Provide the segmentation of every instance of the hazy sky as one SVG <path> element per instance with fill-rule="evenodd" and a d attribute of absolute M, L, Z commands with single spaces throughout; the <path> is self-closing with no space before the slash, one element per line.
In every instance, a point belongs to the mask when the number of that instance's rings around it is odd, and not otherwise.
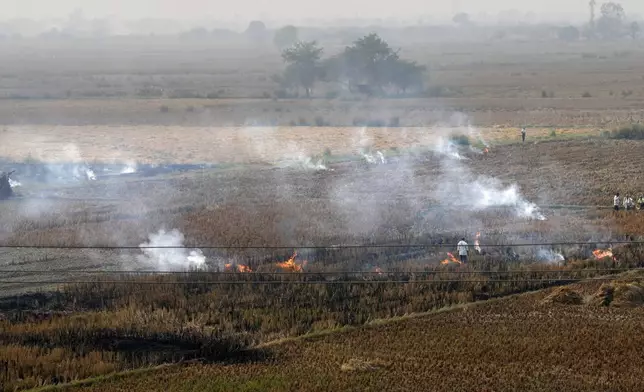
<path fill-rule="evenodd" d="M 39 19 L 64 17 L 77 8 L 81 8 L 86 17 L 101 17 L 112 16 L 129 19 L 134 18 L 214 19 L 221 20 L 246 20 L 258 18 L 273 19 L 312 18 L 359 18 L 392 17 L 410 19 L 418 18 L 422 15 L 433 15 L 437 17 L 446 17 L 458 11 L 466 11 L 474 14 L 484 12 L 495 14 L 502 10 L 514 9 L 552 15 L 558 12 L 567 14 L 578 13 L 582 16 L 588 13 L 588 0 L 398 0 L 394 1 L 360 0 L 331 0 L 315 1 L 293 0 L 48 0 L 0 0 L 0 19 L 23 17 Z M 627 13 L 644 13 L 644 0 L 618 0 L 624 7 Z"/>

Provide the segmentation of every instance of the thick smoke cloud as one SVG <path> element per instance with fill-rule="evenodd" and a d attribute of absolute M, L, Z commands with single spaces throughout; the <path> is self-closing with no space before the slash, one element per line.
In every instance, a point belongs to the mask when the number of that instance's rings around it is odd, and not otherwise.
<path fill-rule="evenodd" d="M 190 250 L 183 248 L 184 236 L 181 232 L 175 229 L 168 232 L 161 228 L 157 233 L 153 233 L 149 235 L 149 241 L 139 245 L 143 254 L 137 257 L 140 264 L 149 266 L 158 271 L 176 271 L 200 269 L 204 267 L 206 262 L 206 258 L 200 249 Z M 173 247 L 171 248 L 153 248 L 155 247 Z"/>

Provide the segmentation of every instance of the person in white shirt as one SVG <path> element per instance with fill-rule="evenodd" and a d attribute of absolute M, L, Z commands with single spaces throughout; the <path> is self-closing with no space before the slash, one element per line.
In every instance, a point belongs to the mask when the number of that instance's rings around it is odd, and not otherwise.
<path fill-rule="evenodd" d="M 624 199 L 624 204 L 625 210 L 632 210 L 634 206 L 634 202 L 632 197 L 629 196 L 631 195 L 626 195 Z"/>
<path fill-rule="evenodd" d="M 619 211 L 620 203 L 620 197 L 619 193 L 616 193 L 614 197 L 614 209 L 615 211 Z"/>
<path fill-rule="evenodd" d="M 468 245 L 466 241 L 465 243 L 465 238 L 463 238 L 458 242 L 457 247 L 457 249 L 459 254 L 460 260 L 463 263 L 467 263 L 467 255 Z"/>
<path fill-rule="evenodd" d="M 525 142 L 526 134 L 526 130 L 524 126 L 521 131 L 522 138 L 522 142 Z"/>

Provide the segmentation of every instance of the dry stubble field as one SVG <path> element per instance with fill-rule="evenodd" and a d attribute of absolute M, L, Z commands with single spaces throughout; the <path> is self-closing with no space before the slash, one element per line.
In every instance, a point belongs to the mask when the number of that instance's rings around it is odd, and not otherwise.
<path fill-rule="evenodd" d="M 19 244 L 139 244 L 162 226 L 180 228 L 188 244 L 279 245 L 424 241 L 453 243 L 456 238 L 481 231 L 483 242 L 504 239 L 536 241 L 639 238 L 644 230 L 642 214 L 613 214 L 605 209 L 614 191 L 642 193 L 641 142 L 598 138 L 601 131 L 642 118 L 642 48 L 554 44 L 550 46 L 495 43 L 477 51 L 471 46 L 408 50 L 412 57 L 433 65 L 431 84 L 459 91 L 455 97 L 389 100 L 277 100 L 256 98 L 271 90 L 270 75 L 280 69 L 274 52 L 264 68 L 245 53 L 229 55 L 226 71 L 212 66 L 211 52 L 190 46 L 178 55 L 159 50 L 124 69 L 115 62 L 101 62 L 92 48 L 58 48 L 60 55 L 42 70 L 42 61 L 23 61 L 23 69 L 10 61 L 0 83 L 7 99 L 0 106 L 3 130 L 0 134 L 0 155 L 13 159 L 98 161 L 275 163 L 281 156 L 355 153 L 360 141 L 360 128 L 349 127 L 356 119 L 388 121 L 397 116 L 403 128 L 368 128 L 371 148 L 384 150 L 392 159 L 388 165 L 372 166 L 351 162 L 330 164 L 335 171 L 311 172 L 258 165 L 179 175 L 171 178 L 116 180 L 54 190 L 75 200 L 2 202 L 2 241 Z M 504 390 L 639 389 L 635 331 L 642 326 L 641 309 L 597 308 L 591 298 L 600 289 L 596 283 L 578 289 L 587 305 L 542 304 L 543 292 L 371 329 L 360 329 L 315 340 L 292 341 L 257 352 L 255 344 L 415 312 L 543 287 L 547 282 L 494 284 L 494 275 L 509 270 L 539 280 L 550 275 L 525 264 L 532 256 L 522 253 L 520 263 L 496 249 L 487 257 L 477 257 L 467 271 L 485 269 L 468 281 L 401 285 L 226 285 L 222 289 L 201 285 L 199 276 L 138 279 L 126 285 L 96 282 L 61 288 L 61 293 L 9 298 L 2 302 L 0 369 L 2 381 L 19 388 L 58 383 L 189 358 L 230 359 L 231 365 L 197 364 L 92 384 L 98 390 L 167 389 L 171 390 L 362 390 L 366 387 L 408 390 Z M 527 199 L 544 206 L 547 222 L 519 222 L 506 211 L 463 213 L 454 207 L 433 209 L 445 167 L 435 155 L 420 153 L 408 162 L 394 159 L 408 147 L 432 145 L 436 138 L 426 125 L 463 125 L 463 116 L 454 112 L 465 112 L 492 145 L 490 154 L 469 156 L 472 175 L 496 176 L 506 184 L 516 182 Z M 4 250 L 2 266 L 23 271 L 11 276 L 19 282 L 2 288 L 12 294 L 43 287 L 38 281 L 87 277 L 60 269 L 97 270 L 131 268 L 134 257 L 126 252 L 31 250 Z M 370 272 L 377 264 L 384 270 L 434 271 L 448 249 L 437 249 L 410 255 L 390 250 L 322 254 L 302 249 L 312 271 L 351 267 Z M 152 83 L 174 92 L 187 89 L 203 94 L 224 87 L 224 99 L 139 99 L 136 89 Z M 589 253 L 591 246 L 557 250 L 573 256 L 566 267 L 551 267 L 556 273 L 581 278 L 615 264 L 573 260 Z M 205 252 L 208 258 L 237 257 L 256 268 L 287 258 L 291 250 L 245 254 Z M 614 251 L 627 267 L 641 266 L 641 249 L 624 246 Z M 622 301 L 638 306 L 641 287 L 621 289 Z M 313 123 L 318 116 L 338 127 L 291 127 L 289 122 Z M 528 144 L 516 144 L 521 125 L 530 125 Z M 142 282 L 175 282 L 168 291 Z M 112 201 L 98 201 L 95 196 L 110 196 Z M 283 126 L 258 129 L 252 124 Z M 122 56 L 141 56 L 135 49 Z M 154 62 L 156 75 L 146 71 Z M 554 98 L 540 98 L 543 90 Z"/>
<path fill-rule="evenodd" d="M 640 275 L 630 274 L 612 281 L 575 284 L 563 289 L 550 289 L 489 302 L 457 307 L 415 318 L 373 323 L 369 326 L 274 343 L 263 347 L 264 355 L 250 360 L 220 364 L 188 364 L 88 381 L 77 386 L 55 388 L 49 390 L 126 391 L 144 389 L 152 391 L 338 391 L 387 390 L 392 391 L 570 391 L 638 390 L 643 387 L 639 349 L 642 343 L 643 293 Z"/>

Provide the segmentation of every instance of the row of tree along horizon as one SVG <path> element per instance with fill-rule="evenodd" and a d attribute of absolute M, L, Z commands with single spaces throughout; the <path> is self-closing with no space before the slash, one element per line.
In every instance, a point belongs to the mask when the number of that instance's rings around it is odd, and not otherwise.
<path fill-rule="evenodd" d="M 339 27 L 312 27 L 287 25 L 276 29 L 270 29 L 260 20 L 251 21 L 245 30 L 241 33 L 223 28 L 208 29 L 204 27 L 197 27 L 179 34 L 180 37 L 191 39 L 217 39 L 235 41 L 244 40 L 257 43 L 268 43 L 272 41 L 280 50 L 298 40 L 298 35 L 302 33 L 302 40 L 319 39 L 326 34 L 345 36 L 350 33 L 359 34 L 365 30 L 392 33 L 400 30 L 412 35 L 430 31 L 436 33 L 452 27 L 449 34 L 453 35 L 458 31 L 465 32 L 469 30 L 476 37 L 481 38 L 481 30 L 498 29 L 489 38 L 500 39 L 513 34 L 513 30 L 518 28 L 525 33 L 531 27 L 541 31 L 541 28 L 549 28 L 548 34 L 566 41 L 583 39 L 617 39 L 629 37 L 636 40 L 641 34 L 641 27 L 638 21 L 627 15 L 623 6 L 617 2 L 606 2 L 599 5 L 597 16 L 597 0 L 589 0 L 589 21 L 582 25 L 562 25 L 556 26 L 550 23 L 539 23 L 533 24 L 517 21 L 516 25 L 478 25 L 467 12 L 459 12 L 452 18 L 453 26 L 439 25 L 382 26 L 374 25 L 370 27 L 349 26 Z M 85 33 L 77 28 L 54 28 L 38 35 L 47 38 L 72 38 L 76 36 L 92 37 L 90 36 L 104 37 L 110 35 L 99 19 L 92 21 L 99 26 L 88 27 Z M 9 38 L 11 34 L 7 35 L 0 31 L 0 37 Z"/>
<path fill-rule="evenodd" d="M 376 96 L 416 94 L 423 91 L 427 67 L 401 58 L 399 51 L 394 49 L 376 33 L 372 33 L 356 40 L 338 54 L 323 59 L 324 49 L 315 41 L 297 41 L 290 46 L 283 49 L 282 56 L 286 66 L 282 74 L 273 76 L 274 81 L 280 86 L 283 96 L 298 96 L 301 88 L 306 97 L 311 97 L 316 83 L 336 83 L 349 92 Z"/>

